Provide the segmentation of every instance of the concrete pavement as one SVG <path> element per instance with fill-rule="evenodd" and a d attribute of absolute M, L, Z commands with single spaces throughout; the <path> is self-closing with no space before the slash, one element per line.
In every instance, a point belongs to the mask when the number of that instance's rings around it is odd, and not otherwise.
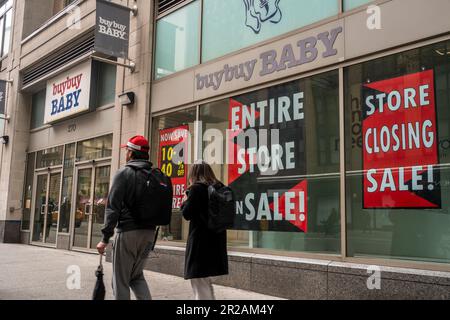
<path fill-rule="evenodd" d="M 0 244 L 0 300 L 90 300 L 96 279 L 95 274 L 99 259 L 98 255 L 31 246 L 11 244 Z M 158 300 L 191 300 L 193 296 L 189 281 L 177 277 L 145 271 L 145 276 L 150 287 L 153 299 Z M 219 286 L 214 286 L 217 299 L 224 300 L 274 300 L 279 298 L 263 295 L 252 292 Z M 105 283 L 107 293 L 106 300 L 112 300 L 111 279 L 112 269 L 110 263 L 104 263 Z M 68 279 L 73 281 L 69 281 L 69 286 L 78 286 L 74 274 L 80 270 L 79 288 L 69 289 L 67 285 Z"/>

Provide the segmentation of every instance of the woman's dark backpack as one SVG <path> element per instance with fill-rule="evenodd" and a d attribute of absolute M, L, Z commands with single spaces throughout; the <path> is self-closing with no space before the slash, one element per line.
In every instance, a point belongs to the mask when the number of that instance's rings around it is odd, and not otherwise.
<path fill-rule="evenodd" d="M 233 190 L 230 187 L 222 185 L 218 188 L 212 186 L 208 186 L 209 203 L 208 222 L 208 229 L 217 233 L 222 232 L 233 227 L 235 218 L 236 210 L 235 198 Z"/>
<path fill-rule="evenodd" d="M 136 173 L 135 188 L 136 188 L 135 193 L 134 202 L 131 207 L 132 207 L 131 212 L 138 224 L 158 226 L 164 226 L 170 224 L 172 212 L 173 190 L 171 180 L 159 169 L 151 169 L 149 170 L 132 167 Z"/>

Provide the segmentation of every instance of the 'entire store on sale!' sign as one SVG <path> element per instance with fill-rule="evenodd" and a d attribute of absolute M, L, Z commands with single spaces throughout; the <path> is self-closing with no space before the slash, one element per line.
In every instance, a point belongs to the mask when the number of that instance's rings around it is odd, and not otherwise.
<path fill-rule="evenodd" d="M 441 208 L 441 199 L 438 147 L 437 128 L 433 69 L 417 73 L 367 84 L 363 88 L 364 107 L 363 114 L 363 165 L 364 173 L 363 184 L 364 208 L 368 209 L 389 208 Z"/>
<path fill-rule="evenodd" d="M 229 99 L 229 127 L 230 133 L 228 139 L 228 183 L 235 193 L 236 201 L 236 215 L 234 229 L 239 230 L 290 232 L 308 232 L 308 185 L 306 159 L 306 115 L 304 104 L 311 100 L 306 100 L 304 81 L 297 81 L 273 87 L 268 90 L 262 90 L 237 96 Z"/>
<path fill-rule="evenodd" d="M 173 209 L 180 209 L 187 186 L 187 165 L 188 145 L 189 127 L 185 125 L 182 126 L 160 130 L 160 139 L 158 161 L 158 167 L 171 179 L 173 188 Z"/>

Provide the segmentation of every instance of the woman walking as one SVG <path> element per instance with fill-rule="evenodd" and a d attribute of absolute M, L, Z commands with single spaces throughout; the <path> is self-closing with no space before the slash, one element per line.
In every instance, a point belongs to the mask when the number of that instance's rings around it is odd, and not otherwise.
<path fill-rule="evenodd" d="M 185 260 L 185 279 L 190 280 L 194 292 L 195 300 L 215 300 L 214 292 L 210 276 L 214 277 L 228 274 L 227 237 L 226 231 L 217 233 L 208 229 L 207 225 L 208 217 L 208 186 L 213 186 L 217 189 L 221 188 L 224 184 L 217 180 L 211 167 L 206 163 L 202 161 L 191 166 L 188 177 L 189 185 L 182 207 L 183 217 L 190 222 L 189 233 L 187 244 Z"/>

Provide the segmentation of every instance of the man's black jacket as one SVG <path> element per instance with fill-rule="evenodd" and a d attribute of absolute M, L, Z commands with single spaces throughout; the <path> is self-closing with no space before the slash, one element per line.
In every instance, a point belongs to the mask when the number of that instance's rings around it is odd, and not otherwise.
<path fill-rule="evenodd" d="M 103 238 L 103 243 L 108 243 L 110 238 L 114 235 L 114 229 L 117 228 L 117 232 L 123 232 L 144 229 L 155 229 L 155 226 L 151 225 L 141 225 L 137 224 L 130 210 L 133 206 L 135 194 L 135 180 L 136 170 L 141 169 L 150 170 L 152 167 L 152 163 L 145 160 L 130 160 L 126 166 L 118 171 L 115 176 L 109 193 L 105 215 L 105 224 L 102 230 Z"/>

